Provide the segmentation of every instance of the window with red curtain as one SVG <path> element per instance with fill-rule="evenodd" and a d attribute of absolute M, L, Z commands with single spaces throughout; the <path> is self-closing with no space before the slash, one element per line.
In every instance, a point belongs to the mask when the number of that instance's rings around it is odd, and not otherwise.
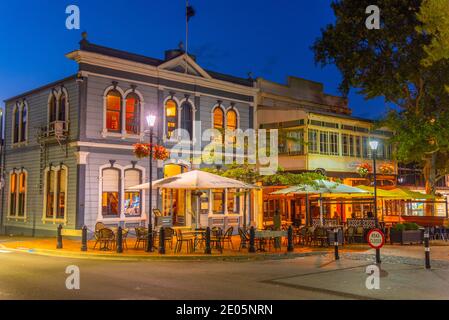
<path fill-rule="evenodd" d="M 126 132 L 129 134 L 138 134 L 140 130 L 140 116 L 139 118 L 140 110 L 140 100 L 137 94 L 133 93 L 130 93 L 126 98 Z"/>
<path fill-rule="evenodd" d="M 116 90 L 111 90 L 107 95 L 106 100 L 107 98 L 106 104 L 107 102 L 106 111 L 106 127 L 108 131 L 113 132 L 121 132 L 122 124 L 121 118 L 122 112 L 122 101 L 121 94 Z"/>

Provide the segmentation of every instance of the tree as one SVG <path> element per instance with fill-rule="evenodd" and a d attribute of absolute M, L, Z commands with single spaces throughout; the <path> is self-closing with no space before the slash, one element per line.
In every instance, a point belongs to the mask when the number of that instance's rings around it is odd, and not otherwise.
<path fill-rule="evenodd" d="M 418 32 L 426 33 L 433 36 L 429 45 L 424 46 L 424 49 L 427 55 L 423 61 L 423 64 L 429 66 L 436 62 L 449 58 L 449 0 L 424 0 L 421 6 L 420 11 L 418 14 L 418 19 L 423 25 L 417 28 Z"/>
<path fill-rule="evenodd" d="M 335 23 L 327 26 L 312 47 L 315 54 L 315 61 L 322 66 L 335 64 L 342 74 L 341 91 L 346 96 L 351 88 L 356 90 L 367 98 L 383 97 L 386 103 L 395 106 L 380 124 L 389 126 L 395 133 L 392 139 L 397 160 L 406 163 L 419 162 L 423 169 L 423 173 L 426 180 L 426 193 L 435 193 L 435 185 L 438 179 L 448 171 L 448 161 L 440 161 L 449 155 L 449 145 L 445 132 L 449 131 L 448 113 L 449 105 L 449 95 L 444 86 L 449 69 L 448 59 L 442 59 L 430 65 L 422 62 L 427 56 L 426 50 L 434 38 L 429 32 L 420 32 L 423 24 L 418 17 L 422 0 L 378 0 L 377 4 L 381 11 L 381 22 L 379 30 L 370 30 L 365 27 L 366 14 L 365 9 L 372 4 L 372 0 L 342 0 L 331 3 L 336 17 Z"/>

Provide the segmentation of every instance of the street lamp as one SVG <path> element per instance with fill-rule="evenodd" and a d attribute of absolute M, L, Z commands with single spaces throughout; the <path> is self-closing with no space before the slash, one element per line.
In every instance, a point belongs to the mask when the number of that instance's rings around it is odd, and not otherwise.
<path fill-rule="evenodd" d="M 149 157 L 149 211 L 148 218 L 149 216 L 148 223 L 148 238 L 146 252 L 153 252 L 154 250 L 153 236 L 152 213 L 152 191 L 153 169 L 153 130 L 156 120 L 156 115 L 149 114 L 146 118 L 149 129 L 150 140 Z"/>
<path fill-rule="evenodd" d="M 371 140 L 369 143 L 370 147 L 372 151 L 373 163 L 373 174 L 374 194 L 374 213 L 376 221 L 376 225 L 377 223 L 377 189 L 376 162 L 377 151 L 379 143 L 379 142 L 375 140 Z"/>

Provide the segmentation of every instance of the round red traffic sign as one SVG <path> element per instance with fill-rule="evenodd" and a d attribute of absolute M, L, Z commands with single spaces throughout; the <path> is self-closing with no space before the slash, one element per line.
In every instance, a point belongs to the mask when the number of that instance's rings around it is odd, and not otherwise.
<path fill-rule="evenodd" d="M 367 235 L 367 241 L 370 246 L 375 249 L 379 249 L 384 245 L 385 241 L 385 237 L 383 233 L 380 229 L 373 229 L 369 231 Z"/>

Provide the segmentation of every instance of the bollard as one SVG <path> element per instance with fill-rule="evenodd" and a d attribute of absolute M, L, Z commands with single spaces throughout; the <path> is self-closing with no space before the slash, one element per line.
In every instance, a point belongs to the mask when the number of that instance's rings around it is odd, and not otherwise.
<path fill-rule="evenodd" d="M 293 240 L 293 230 L 292 226 L 289 226 L 288 231 L 288 238 L 287 236 L 288 243 L 287 250 L 288 252 L 292 252 L 294 251 Z"/>
<path fill-rule="evenodd" d="M 339 260 L 339 248 L 338 233 L 338 229 L 335 229 L 334 232 L 334 238 L 335 254 L 335 260 Z"/>
<path fill-rule="evenodd" d="M 255 230 L 253 226 L 250 229 L 250 242 L 249 251 L 250 253 L 254 253 L 256 252 L 255 243 Z"/>
<path fill-rule="evenodd" d="M 430 263 L 430 249 L 429 232 L 427 228 L 424 234 L 425 255 L 425 267 L 426 269 L 430 269 L 431 268 Z"/>
<path fill-rule="evenodd" d="M 116 252 L 119 253 L 123 253 L 123 231 L 121 226 L 119 226 L 117 231 L 117 235 Z"/>
<path fill-rule="evenodd" d="M 81 251 L 87 251 L 87 228 L 85 225 L 82 229 L 82 242 Z"/>
<path fill-rule="evenodd" d="M 57 233 L 57 249 L 61 249 L 63 248 L 62 235 L 62 230 L 63 228 L 61 224 L 58 226 Z"/>
<path fill-rule="evenodd" d="M 207 227 L 206 231 L 205 248 L 205 254 L 211 254 L 211 232 L 210 227 Z"/>
<path fill-rule="evenodd" d="M 154 252 L 154 242 L 153 231 L 153 227 L 151 223 L 150 222 L 148 230 L 147 245 L 146 252 Z"/>
<path fill-rule="evenodd" d="M 380 250 L 378 247 L 376 250 L 376 264 L 381 264 L 380 251 Z"/>
<path fill-rule="evenodd" d="M 159 239 L 159 251 L 158 249 L 159 254 L 164 254 L 166 253 L 165 246 L 165 231 L 164 227 L 162 227 L 160 228 Z"/>

